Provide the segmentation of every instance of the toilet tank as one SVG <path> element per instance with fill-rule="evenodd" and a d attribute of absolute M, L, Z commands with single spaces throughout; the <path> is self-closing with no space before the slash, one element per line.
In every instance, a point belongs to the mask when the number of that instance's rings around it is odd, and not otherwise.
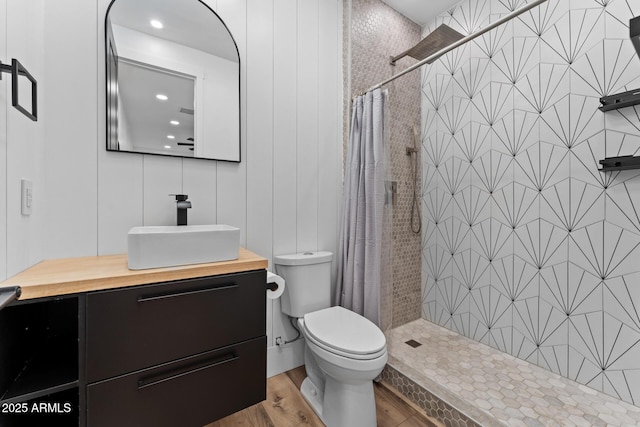
<path fill-rule="evenodd" d="M 302 317 L 307 313 L 330 307 L 331 303 L 331 270 L 332 252 L 318 251 L 316 252 L 307 252 L 289 255 L 275 256 L 274 261 L 277 274 L 285 279 L 285 289 L 281 299 L 282 312 L 296 318 Z"/>

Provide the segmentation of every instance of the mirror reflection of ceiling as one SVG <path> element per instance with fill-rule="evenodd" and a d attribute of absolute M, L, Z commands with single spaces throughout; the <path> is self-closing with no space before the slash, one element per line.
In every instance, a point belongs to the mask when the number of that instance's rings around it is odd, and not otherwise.
<path fill-rule="evenodd" d="M 121 123 L 120 150 L 178 155 L 193 158 L 194 118 L 193 112 L 194 98 L 194 78 L 120 60 L 119 65 L 119 83 L 121 120 L 128 120 L 128 123 Z M 156 98 L 157 94 L 165 95 L 168 99 L 162 100 Z"/>
<path fill-rule="evenodd" d="M 112 23 L 176 43 L 218 56 L 231 61 L 238 62 L 238 55 L 234 44 L 228 31 L 221 25 L 211 25 L 211 11 L 203 4 L 198 1 L 190 0 L 175 0 L 169 1 L 147 0 L 137 0 L 133 1 L 116 1 L 109 14 Z M 159 30 L 150 25 L 150 20 L 156 20 L 162 22 L 163 28 Z M 192 31 L 195 27 L 198 31 Z"/>
<path fill-rule="evenodd" d="M 441 13 L 447 10 L 460 2 L 460 0 L 385 0 L 381 0 L 414 22 L 421 26 L 424 26 Z"/>

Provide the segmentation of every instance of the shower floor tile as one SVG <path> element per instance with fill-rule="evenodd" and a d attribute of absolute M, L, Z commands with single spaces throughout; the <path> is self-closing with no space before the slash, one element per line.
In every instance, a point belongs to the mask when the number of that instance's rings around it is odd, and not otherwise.
<path fill-rule="evenodd" d="M 524 361 L 436 325 L 422 318 L 386 332 L 389 355 L 389 365 L 478 424 L 484 426 L 640 426 L 640 408 L 614 398 Z M 413 340 L 423 345 L 415 347 L 406 343 Z"/>

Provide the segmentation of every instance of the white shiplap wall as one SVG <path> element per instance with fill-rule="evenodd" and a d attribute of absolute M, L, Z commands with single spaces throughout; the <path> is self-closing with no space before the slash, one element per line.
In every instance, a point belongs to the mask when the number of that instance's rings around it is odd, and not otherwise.
<path fill-rule="evenodd" d="M 43 167 L 44 163 L 43 144 L 43 121 L 34 122 L 11 106 L 11 79 L 9 74 L 5 74 L 0 82 L 0 280 L 15 274 L 40 260 L 42 256 L 42 242 L 45 208 L 42 197 L 43 191 Z M 12 57 L 18 59 L 38 81 L 38 92 L 40 96 L 47 91 L 42 87 L 45 83 L 42 54 L 43 44 L 43 0 L 1 0 L 0 6 L 0 61 L 10 65 Z M 33 183 L 33 207 L 31 216 L 22 216 L 20 179 L 30 179 Z M 20 104 L 30 109 L 30 101 L 28 96 L 24 97 L 25 89 L 21 84 Z"/>
<path fill-rule="evenodd" d="M 52 83 L 43 102 L 42 115 L 47 117 L 46 128 L 44 193 L 47 208 L 44 258 L 50 258 L 117 253 L 126 251 L 126 234 L 131 226 L 173 224 L 175 220 L 175 203 L 167 194 L 180 192 L 188 194 L 193 206 L 189 213 L 190 223 L 227 223 L 241 228 L 241 244 L 272 261 L 274 255 L 311 250 L 336 250 L 341 196 L 342 60 L 342 0 L 211 0 L 206 2 L 225 20 L 239 47 L 242 67 L 242 163 L 232 163 L 105 152 L 104 146 L 104 98 L 103 19 L 110 1 L 58 0 L 54 4 L 45 3 L 45 67 L 47 80 Z M 279 301 L 268 305 L 268 324 L 269 346 L 273 346 L 276 336 L 293 337 L 292 331 L 280 314 Z M 290 354 L 271 348 L 269 364 L 271 373 L 289 366 L 274 362 L 274 355 L 297 365 L 301 360 L 301 353 Z"/>

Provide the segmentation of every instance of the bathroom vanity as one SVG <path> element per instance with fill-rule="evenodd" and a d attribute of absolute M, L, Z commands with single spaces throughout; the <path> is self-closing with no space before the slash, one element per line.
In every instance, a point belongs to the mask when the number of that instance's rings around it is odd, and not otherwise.
<path fill-rule="evenodd" d="M 242 248 L 238 260 L 181 267 L 128 271 L 126 255 L 47 260 L 0 284 L 0 294 L 5 287 L 20 286 L 21 296 L 0 311 L 0 424 L 4 427 L 34 425 L 61 426 L 201 426 L 266 399 L 266 260 Z"/>

